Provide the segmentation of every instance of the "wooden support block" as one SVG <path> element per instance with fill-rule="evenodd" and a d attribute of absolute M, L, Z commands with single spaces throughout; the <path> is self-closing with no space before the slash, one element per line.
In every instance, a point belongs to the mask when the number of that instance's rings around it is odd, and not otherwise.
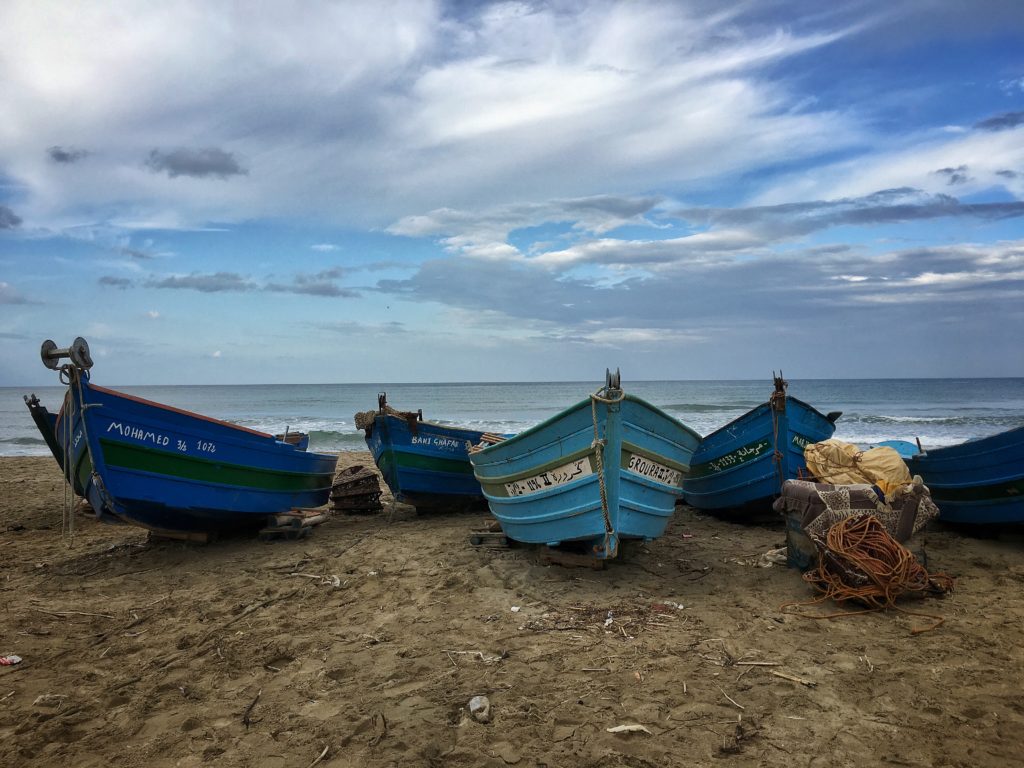
<path fill-rule="evenodd" d="M 555 564 L 567 567 L 586 567 L 595 570 L 604 570 L 608 560 L 585 554 L 565 551 L 548 547 L 542 547 L 540 554 L 540 559 L 543 564 Z"/>

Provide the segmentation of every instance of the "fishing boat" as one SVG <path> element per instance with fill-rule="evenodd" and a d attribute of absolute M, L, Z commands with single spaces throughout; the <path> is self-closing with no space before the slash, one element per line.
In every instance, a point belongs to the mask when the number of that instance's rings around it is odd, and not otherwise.
<path fill-rule="evenodd" d="M 777 377 L 773 373 L 774 389 L 769 400 L 703 438 L 693 458 L 693 464 L 683 486 L 685 503 L 702 510 L 727 512 L 731 514 L 752 515 L 770 512 L 772 502 L 780 494 L 783 481 L 800 477 L 806 470 L 804 447 L 830 438 L 835 430 L 835 422 L 842 414 L 837 411 L 824 414 L 786 392 L 788 384 L 780 373 Z"/>
<path fill-rule="evenodd" d="M 388 406 L 386 392 L 378 395 L 378 410 L 356 414 L 355 425 L 364 432 L 366 442 L 385 481 L 397 501 L 423 509 L 465 509 L 485 505 L 480 486 L 474 477 L 468 454 L 469 448 L 479 442 L 488 433 L 424 420 L 422 410 L 403 412 Z"/>
<path fill-rule="evenodd" d="M 86 341 L 79 337 L 71 347 L 59 350 L 51 340 L 44 343 L 41 352 L 44 365 L 60 372 L 61 381 L 68 387 L 60 412 L 54 417 L 34 397 L 26 399 L 38 427 L 77 493 L 87 499 L 100 520 L 111 523 L 127 523 L 162 532 L 208 532 L 266 525 L 267 517 L 297 508 L 319 507 L 327 502 L 331 489 L 337 456 L 308 452 L 275 436 L 98 386 L 90 381 L 92 362 Z"/>
<path fill-rule="evenodd" d="M 508 538 L 521 542 L 554 546 L 574 542 L 584 547 L 589 555 L 603 560 L 618 555 L 620 541 L 627 539 L 654 539 L 662 534 L 670 518 L 700 438 L 696 432 L 658 408 L 622 390 L 619 375 L 608 372 L 604 388 L 553 417 L 517 435 L 481 447 L 469 456 L 491 511 Z"/>
<path fill-rule="evenodd" d="M 922 477 L 940 511 L 939 518 L 947 522 L 970 524 L 1004 524 L 1024 522 L 1024 426 L 990 436 L 950 446 L 919 452 L 907 461 L 911 472 Z"/>

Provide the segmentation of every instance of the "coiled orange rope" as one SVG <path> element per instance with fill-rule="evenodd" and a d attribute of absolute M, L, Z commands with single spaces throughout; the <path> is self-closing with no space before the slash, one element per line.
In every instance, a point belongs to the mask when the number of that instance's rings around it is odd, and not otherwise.
<path fill-rule="evenodd" d="M 812 601 L 787 603 L 779 607 L 781 611 L 808 618 L 832 618 L 854 615 L 893 608 L 904 613 L 934 619 L 932 626 L 911 629 L 911 634 L 919 634 L 939 627 L 944 621 L 943 617 L 931 614 L 908 611 L 897 606 L 895 601 L 902 595 L 923 597 L 927 594 L 945 594 L 954 588 L 954 579 L 942 573 L 931 575 L 916 559 L 912 553 L 893 538 L 878 519 L 871 514 L 855 518 L 846 518 L 828 529 L 824 549 L 819 543 L 820 557 L 818 566 L 802 577 L 823 595 Z M 854 600 L 868 607 L 860 610 L 819 615 L 785 610 L 791 606 L 815 605 L 831 598 L 839 604 Z"/>

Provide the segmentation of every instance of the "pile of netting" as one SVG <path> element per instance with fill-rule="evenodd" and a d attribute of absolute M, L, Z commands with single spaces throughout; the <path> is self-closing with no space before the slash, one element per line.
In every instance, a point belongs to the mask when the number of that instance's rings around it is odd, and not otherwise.
<path fill-rule="evenodd" d="M 938 628 L 945 620 L 941 616 L 904 610 L 895 604 L 898 598 L 946 594 L 954 588 L 954 578 L 944 574 L 929 574 L 909 550 L 896 541 L 877 517 L 866 514 L 839 521 L 828 529 L 824 540 L 813 537 L 819 552 L 819 565 L 804 574 L 803 578 L 822 594 L 816 600 L 799 603 L 787 603 L 780 608 L 784 611 L 791 606 L 804 606 L 818 604 L 830 598 L 840 604 L 853 601 L 866 607 L 858 610 L 826 614 L 810 614 L 794 611 L 787 612 L 808 618 L 831 618 L 854 615 L 893 608 L 907 614 L 926 617 L 935 620 L 930 626 L 912 629 L 912 635 Z"/>

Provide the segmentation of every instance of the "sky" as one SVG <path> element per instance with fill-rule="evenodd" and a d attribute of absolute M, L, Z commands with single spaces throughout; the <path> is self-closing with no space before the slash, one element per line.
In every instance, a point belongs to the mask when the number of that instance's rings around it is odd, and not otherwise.
<path fill-rule="evenodd" d="M 593 2 L 131 2 L 78 3 L 8 0 L 0 5 L 0 387 L 57 383 L 38 358 L 41 341 L 89 340 L 98 384 L 306 383 L 600 380 L 609 366 L 632 380 L 762 378 L 781 368 L 789 378 L 1024 376 L 1024 4 L 1014 0 L 937 0 Z"/>

